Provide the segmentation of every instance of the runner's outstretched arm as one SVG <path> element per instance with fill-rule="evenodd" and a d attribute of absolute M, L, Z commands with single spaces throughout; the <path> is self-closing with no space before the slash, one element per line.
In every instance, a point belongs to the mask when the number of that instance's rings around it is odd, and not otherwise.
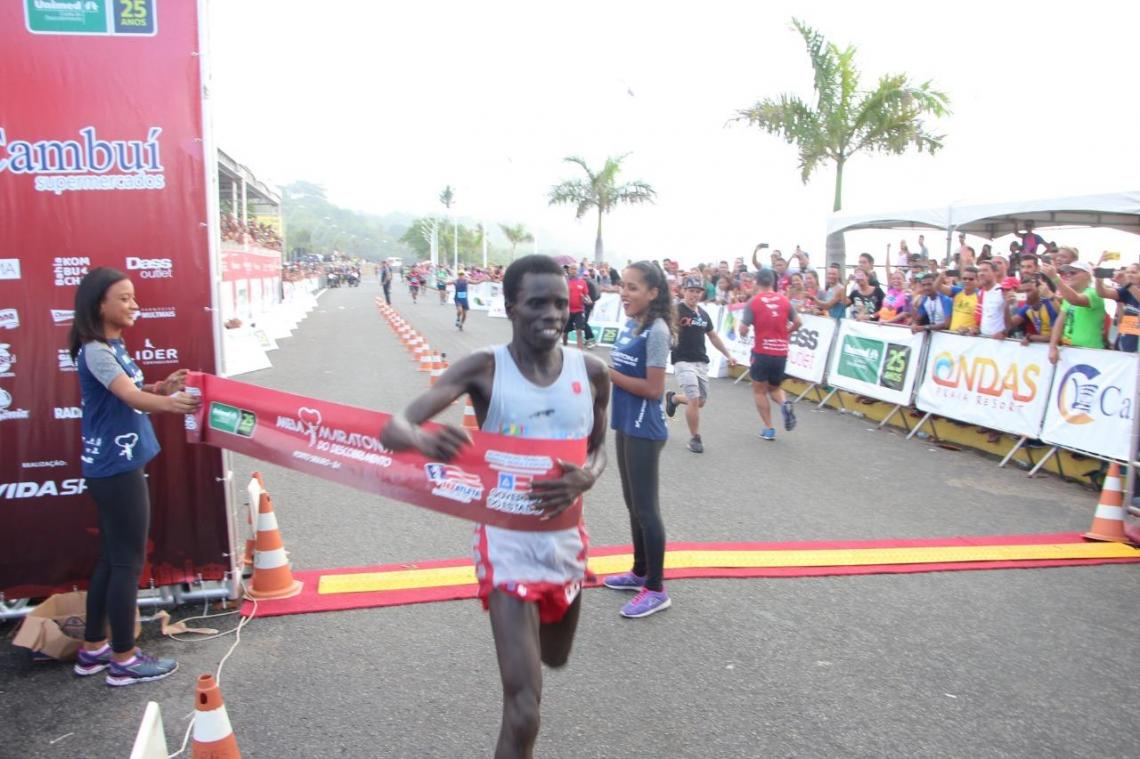
<path fill-rule="evenodd" d="M 380 438 L 383 445 L 392 450 L 415 449 L 427 456 L 447 461 L 454 457 L 461 447 L 471 443 L 470 435 L 462 428 L 446 424 L 434 430 L 424 430 L 421 425 L 448 407 L 461 396 L 470 392 L 477 404 L 485 408 L 488 395 L 485 378 L 493 375 L 493 355 L 488 351 L 479 351 L 460 360 L 441 375 L 434 386 L 411 402 L 401 413 L 394 415 L 381 432 Z"/>
<path fill-rule="evenodd" d="M 610 372 L 605 363 L 596 357 L 586 354 L 586 366 L 593 393 L 593 424 L 587 446 L 587 460 L 582 468 L 569 462 L 559 461 L 564 473 L 561 478 L 535 482 L 531 488 L 539 497 L 539 505 L 545 513 L 543 520 L 552 518 L 573 504 L 580 495 L 591 488 L 600 476 L 608 463 L 605 444 L 608 405 L 611 392 Z"/>

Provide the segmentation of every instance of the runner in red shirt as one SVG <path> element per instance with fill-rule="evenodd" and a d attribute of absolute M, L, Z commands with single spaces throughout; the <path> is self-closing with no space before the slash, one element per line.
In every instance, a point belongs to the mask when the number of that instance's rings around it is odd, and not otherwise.
<path fill-rule="evenodd" d="M 764 425 L 760 438 L 770 441 L 775 440 L 775 429 L 772 425 L 769 396 L 782 406 L 785 430 L 792 431 L 796 423 L 794 412 L 781 387 L 785 374 L 789 334 L 802 326 L 799 316 L 786 297 L 773 291 L 775 276 L 773 271 L 765 269 L 756 274 L 758 293 L 747 303 L 739 329 L 740 336 L 746 338 L 750 327 L 754 327 L 755 333 L 750 373 L 755 403 Z"/>
<path fill-rule="evenodd" d="M 585 312 L 586 305 L 590 302 L 587 284 L 577 271 L 565 267 L 567 272 L 569 293 L 569 320 L 566 325 L 563 336 L 563 345 L 567 345 L 570 331 L 574 331 L 576 335 L 577 346 L 580 351 L 583 347 L 583 334 L 586 327 Z"/>

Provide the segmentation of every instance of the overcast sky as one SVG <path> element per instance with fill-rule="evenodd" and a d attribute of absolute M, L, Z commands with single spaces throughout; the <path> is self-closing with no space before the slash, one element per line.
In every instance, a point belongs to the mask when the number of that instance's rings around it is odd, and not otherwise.
<path fill-rule="evenodd" d="M 571 207 L 547 207 L 547 189 L 579 170 L 561 159 L 575 153 L 595 164 L 629 151 L 624 177 L 648 181 L 659 191 L 656 206 L 621 208 L 605 219 L 604 237 L 610 260 L 673 257 L 690 263 L 749 254 L 760 240 L 788 250 L 800 243 L 821 262 L 835 176 L 829 166 L 801 184 L 793 146 L 749 127 L 725 124 L 738 109 L 787 90 L 811 98 L 811 71 L 801 39 L 788 23 L 795 14 L 841 45 L 853 44 L 868 88 L 884 73 L 907 72 L 950 93 L 953 114 L 939 124 L 947 145 L 938 155 L 870 156 L 851 161 L 845 175 L 844 209 L 870 211 L 943 205 L 956 199 L 1001 200 L 1140 189 L 1140 98 L 1136 93 L 1138 5 L 1131 3 L 960 2 L 951 5 L 916 2 L 574 2 L 406 2 L 266 0 L 213 0 L 211 26 L 213 118 L 218 145 L 271 183 L 308 179 L 322 183 L 340 205 L 372 212 L 441 213 L 437 195 L 447 183 L 455 188 L 457 214 L 490 222 L 522 222 L 538 232 L 540 248 L 587 256 L 593 249 L 595 218 L 575 221 Z M 1061 232 L 1044 236 L 1093 248 L 1113 247 L 1135 261 L 1140 239 L 1120 233 Z M 877 250 L 900 233 L 849 233 L 848 250 Z"/>

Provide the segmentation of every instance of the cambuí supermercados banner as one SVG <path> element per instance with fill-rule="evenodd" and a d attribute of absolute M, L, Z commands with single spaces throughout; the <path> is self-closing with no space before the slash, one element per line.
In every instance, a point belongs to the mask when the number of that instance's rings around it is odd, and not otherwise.
<path fill-rule="evenodd" d="M 391 452 L 380 443 L 379 434 L 392 415 L 352 406 L 300 396 L 206 374 L 192 373 L 187 385 L 201 396 L 202 408 L 186 420 L 186 440 L 225 449 L 372 493 L 468 520 L 517 530 L 544 531 L 576 527 L 581 513 L 581 501 L 555 517 L 543 522 L 530 490 L 534 481 L 562 476 L 559 459 L 581 465 L 586 455 L 586 440 L 537 440 L 472 431 L 473 443 L 448 462 L 430 459 L 415 451 Z"/>
<path fill-rule="evenodd" d="M 910 403 L 920 367 L 922 351 L 926 333 L 912 333 L 909 328 L 845 319 L 839 322 L 838 332 L 829 361 L 827 383 L 835 387 L 888 403 L 906 405 Z"/>
<path fill-rule="evenodd" d="M 141 311 L 137 323 L 125 334 L 126 347 L 151 383 L 182 367 L 215 372 L 214 298 L 210 259 L 209 180 L 212 164 L 205 152 L 198 3 L 148 0 L 60 2 L 11 0 L 0 4 L 0 348 L 0 536 L 0 590 L 10 598 L 41 596 L 81 584 L 90 576 L 98 551 L 97 513 L 80 470 L 82 408 L 76 369 L 66 349 L 77 285 L 89 270 L 103 265 L 124 271 L 133 281 Z M 142 583 L 166 584 L 221 577 L 230 566 L 221 453 L 187 446 L 179 419 L 157 415 L 153 420 L 163 452 L 146 468 L 153 510 Z"/>
<path fill-rule="evenodd" d="M 1128 462 L 1132 419 L 1140 354 L 1072 347 L 1061 347 L 1040 437 L 1049 444 Z"/>
<path fill-rule="evenodd" d="M 1048 400 L 1053 367 L 1048 360 L 1048 346 L 1039 342 L 1024 346 L 1017 340 L 1001 340 L 937 332 L 932 334 L 923 379 L 918 391 L 917 405 L 920 410 L 1020 436 L 1036 437 L 1040 431 Z"/>

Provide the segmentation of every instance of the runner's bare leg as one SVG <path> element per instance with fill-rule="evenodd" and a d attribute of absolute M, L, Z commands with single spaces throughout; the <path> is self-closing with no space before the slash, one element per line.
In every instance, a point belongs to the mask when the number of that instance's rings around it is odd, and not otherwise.
<path fill-rule="evenodd" d="M 751 381 L 755 404 L 764 425 L 766 429 L 772 428 L 771 417 L 771 411 L 769 399 L 769 388 L 768 383 L 763 382 Z"/>
<path fill-rule="evenodd" d="M 542 684 L 540 630 L 538 610 L 536 604 L 524 602 L 495 589 L 489 596 L 489 611 L 503 689 L 503 708 L 501 728 L 495 754 L 496 759 L 531 759 L 540 724 L 540 705 Z"/>

